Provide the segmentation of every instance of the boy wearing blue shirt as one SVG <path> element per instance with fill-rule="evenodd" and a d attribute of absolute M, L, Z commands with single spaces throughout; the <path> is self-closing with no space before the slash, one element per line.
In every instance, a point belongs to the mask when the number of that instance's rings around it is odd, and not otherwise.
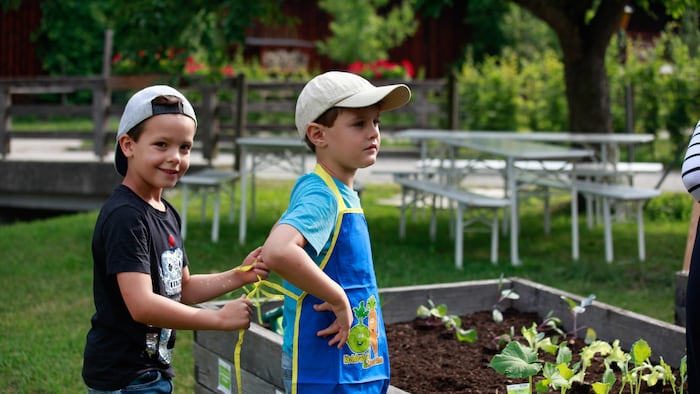
<path fill-rule="evenodd" d="M 285 296 L 283 325 L 284 335 L 282 365 L 287 393 L 384 393 L 388 390 L 390 373 L 387 345 L 373 265 L 368 230 L 358 195 L 353 189 L 356 171 L 375 164 L 380 145 L 379 121 L 381 112 L 401 107 L 410 100 L 410 89 L 402 84 L 377 87 L 361 77 L 352 73 L 332 71 L 315 77 L 305 85 L 297 101 L 295 120 L 298 133 L 316 155 L 315 170 L 299 178 L 291 194 L 289 206 L 271 232 L 263 247 L 266 265 L 284 279 L 284 286 L 297 296 Z"/>

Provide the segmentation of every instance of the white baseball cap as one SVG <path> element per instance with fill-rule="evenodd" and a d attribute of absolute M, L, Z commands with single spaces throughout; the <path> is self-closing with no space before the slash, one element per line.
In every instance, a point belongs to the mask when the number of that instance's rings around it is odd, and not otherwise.
<path fill-rule="evenodd" d="M 164 85 L 155 85 L 143 89 L 134 94 L 127 103 L 121 117 L 116 137 L 115 156 L 115 168 L 120 175 L 125 176 L 128 166 L 128 162 L 121 149 L 118 142 L 120 137 L 142 122 L 154 116 L 162 114 L 183 114 L 193 119 L 196 127 L 197 121 L 193 107 L 184 95 L 172 87 Z M 174 96 L 180 99 L 181 103 L 178 105 L 162 105 L 151 103 L 154 99 L 162 96 Z"/>
<path fill-rule="evenodd" d="M 377 87 L 362 77 L 354 73 L 337 71 L 329 71 L 313 78 L 303 88 L 297 100 L 295 118 L 296 128 L 302 140 L 306 137 L 306 127 L 329 109 L 334 107 L 349 108 L 361 108 L 379 104 L 380 111 L 386 111 L 398 108 L 404 105 L 410 100 L 411 94 L 410 89 L 404 84 L 396 84 Z"/>

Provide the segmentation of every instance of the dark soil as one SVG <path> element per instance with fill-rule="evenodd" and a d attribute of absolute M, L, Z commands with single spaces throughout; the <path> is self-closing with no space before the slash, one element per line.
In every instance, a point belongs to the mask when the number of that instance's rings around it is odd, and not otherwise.
<path fill-rule="evenodd" d="M 509 331 L 511 325 L 519 335 L 521 327 L 531 327 L 533 322 L 538 323 L 543 320 L 536 314 L 509 310 L 504 313 L 504 320 L 501 324 L 493 322 L 490 311 L 461 316 L 463 328 L 475 328 L 478 334 L 478 341 L 471 344 L 458 342 L 453 332 L 445 331 L 444 326 L 427 328 L 418 318 L 413 322 L 391 324 L 386 326 L 390 355 L 392 385 L 413 394 L 436 393 L 448 394 L 455 393 L 505 393 L 507 384 L 526 383 L 528 379 L 511 379 L 499 374 L 488 365 L 493 356 L 500 351 L 492 339 Z M 568 394 L 593 393 L 590 383 L 599 381 L 604 368 L 601 356 L 586 370 L 586 384 L 574 386 Z M 670 383 L 663 387 L 642 388 L 642 393 L 673 393 Z M 579 340 L 571 340 L 569 345 L 576 360 L 580 349 L 586 344 Z M 610 392 L 618 393 L 620 389 L 619 382 Z M 680 384 L 680 379 L 676 376 L 676 385 Z M 625 393 L 629 393 L 629 386 L 625 386 Z"/>

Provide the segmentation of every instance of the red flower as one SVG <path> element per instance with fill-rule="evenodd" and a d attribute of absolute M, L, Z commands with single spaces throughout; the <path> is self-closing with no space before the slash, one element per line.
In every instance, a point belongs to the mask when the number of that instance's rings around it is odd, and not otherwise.
<path fill-rule="evenodd" d="M 414 74 L 414 70 L 412 65 L 408 60 L 404 60 L 399 64 L 391 62 L 385 59 L 381 59 L 374 62 L 364 63 L 357 61 L 348 66 L 348 71 L 362 76 L 366 78 L 373 78 L 377 79 L 388 78 L 413 78 Z"/>
<path fill-rule="evenodd" d="M 413 66 L 411 62 L 407 60 L 402 60 L 401 63 L 401 65 L 406 71 L 409 76 L 409 77 L 413 78 L 415 75 L 415 71 Z"/>
<path fill-rule="evenodd" d="M 226 64 L 226 65 L 222 67 L 220 71 L 222 75 L 227 76 L 229 77 L 234 76 L 234 71 L 233 67 L 229 64 Z"/>

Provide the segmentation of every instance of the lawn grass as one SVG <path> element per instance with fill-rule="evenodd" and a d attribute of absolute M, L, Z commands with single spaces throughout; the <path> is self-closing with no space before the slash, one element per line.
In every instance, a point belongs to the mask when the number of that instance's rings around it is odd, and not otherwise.
<path fill-rule="evenodd" d="M 523 265 L 515 267 L 508 263 L 508 236 L 502 236 L 499 249 L 501 261 L 495 265 L 489 262 L 490 235 L 486 233 L 465 233 L 465 263 L 462 271 L 454 269 L 454 242 L 449 236 L 449 219 L 445 212 L 439 216 L 437 241 L 431 243 L 428 238 L 428 214 L 419 212 L 414 220 L 408 220 L 406 240 L 398 240 L 398 208 L 377 203 L 399 192 L 398 186 L 367 184 L 362 198 L 371 234 L 377 278 L 380 287 L 447 282 L 517 276 L 584 296 L 594 293 L 600 301 L 669 322 L 673 321 L 675 283 L 674 274 L 682 268 L 692 202 L 689 196 L 664 194 L 662 202 L 646 212 L 657 212 L 646 219 L 647 261 L 642 263 L 637 260 L 636 227 L 633 222 L 616 223 L 614 229 L 615 263 L 605 264 L 602 228 L 598 227 L 591 231 L 581 222 L 581 259 L 575 263 L 571 261 L 569 207 L 567 201 L 557 201 L 552 219 L 552 234 L 544 235 L 542 228 L 542 207 L 538 200 L 529 200 L 524 204 L 520 248 Z M 92 311 L 92 267 L 90 244 L 96 212 L 87 212 L 27 223 L 0 226 L 0 246 L 4 252 L 3 261 L 0 265 L 0 366 L 0 393 L 68 393 L 85 392 L 80 375 L 84 342 Z M 211 218 L 200 220 L 196 199 L 191 202 L 186 247 L 193 273 L 215 272 L 236 266 L 249 251 L 263 242 L 272 224 L 285 209 L 292 181 L 260 180 L 257 189 L 257 215 L 255 223 L 249 223 L 246 245 L 238 245 L 237 222 L 229 223 L 224 213 L 218 244 L 210 241 Z M 194 388 L 192 345 L 192 332 L 180 332 L 174 358 L 177 376 L 175 380 L 177 393 L 192 393 Z M 682 214 L 658 214 L 671 205 L 681 206 Z M 179 207 L 181 203 L 179 191 L 168 192 L 168 198 Z"/>

